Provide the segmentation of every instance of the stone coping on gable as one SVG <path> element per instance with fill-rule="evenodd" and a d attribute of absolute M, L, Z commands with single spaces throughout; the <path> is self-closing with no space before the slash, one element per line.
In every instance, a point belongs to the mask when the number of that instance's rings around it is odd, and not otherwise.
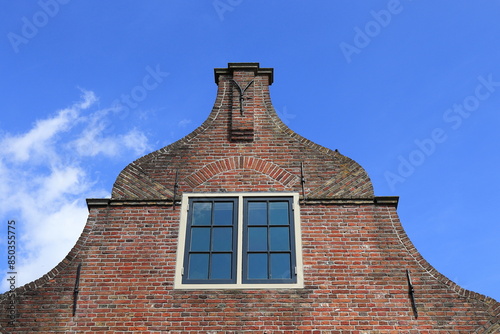
<path fill-rule="evenodd" d="M 324 205 L 368 205 L 372 204 L 377 205 L 385 205 L 397 207 L 399 202 L 399 196 L 376 196 L 372 198 L 311 198 L 301 199 L 300 204 L 307 205 L 315 205 L 319 204 Z M 90 198 L 86 200 L 88 209 L 110 206 L 171 206 L 175 203 L 171 199 L 163 199 L 133 200 L 123 199 L 101 198 Z M 230 196 L 234 193 L 228 192 L 220 192 L 220 196 Z M 176 205 L 180 205 L 181 193 L 175 202 Z M 215 193 L 207 193 L 212 195 Z"/>

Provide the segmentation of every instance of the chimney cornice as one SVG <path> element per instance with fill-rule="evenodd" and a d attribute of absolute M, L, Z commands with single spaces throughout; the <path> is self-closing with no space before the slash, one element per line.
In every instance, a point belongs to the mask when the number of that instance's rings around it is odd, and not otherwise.
<path fill-rule="evenodd" d="M 273 68 L 260 68 L 260 64 L 255 62 L 249 62 L 247 63 L 228 63 L 228 68 L 215 68 L 214 71 L 215 79 L 215 83 L 218 84 L 219 82 L 219 77 L 222 75 L 230 75 L 232 76 L 235 71 L 253 71 L 255 76 L 260 75 L 267 75 L 269 78 L 269 85 L 273 84 L 273 74 L 274 76 Z"/>

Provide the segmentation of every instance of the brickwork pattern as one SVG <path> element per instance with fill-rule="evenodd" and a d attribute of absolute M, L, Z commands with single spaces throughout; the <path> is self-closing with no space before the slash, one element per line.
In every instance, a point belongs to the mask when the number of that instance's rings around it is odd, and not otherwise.
<path fill-rule="evenodd" d="M 18 290 L 18 319 L 12 332 L 27 333 L 32 331 L 78 333 L 290 333 L 490 333 L 494 325 L 498 326 L 498 303 L 491 299 L 460 288 L 436 272 L 420 257 L 402 229 L 393 206 L 381 205 L 334 205 L 322 204 L 302 205 L 301 210 L 305 289 L 184 291 L 173 289 L 178 229 L 179 210 L 167 205 L 134 206 L 122 203 L 92 210 L 86 229 L 74 250 L 55 272 Z M 77 263 L 82 263 L 77 314 L 72 318 L 72 299 Z M 405 269 L 409 269 L 412 275 L 419 317 L 415 319 L 409 299 Z"/>

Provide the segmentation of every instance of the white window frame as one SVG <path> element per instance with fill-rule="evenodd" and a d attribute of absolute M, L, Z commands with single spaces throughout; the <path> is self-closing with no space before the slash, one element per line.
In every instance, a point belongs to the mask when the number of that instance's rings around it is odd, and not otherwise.
<path fill-rule="evenodd" d="M 174 283 L 174 289 L 277 289 L 288 288 L 286 289 L 300 288 L 304 288 L 303 272 L 302 249 L 300 215 L 299 194 L 291 192 L 247 192 L 243 193 L 184 193 L 182 197 L 179 232 Z M 190 198 L 225 198 L 238 198 L 237 218 L 238 230 L 237 241 L 238 239 L 237 252 L 236 283 L 226 284 L 190 284 L 182 283 L 182 279 L 184 263 L 184 256 L 186 241 L 188 210 L 189 202 Z M 243 253 L 242 249 L 243 241 L 243 199 L 251 197 L 292 197 L 292 208 L 294 227 L 295 253 L 296 258 L 295 261 L 296 268 L 291 268 L 296 271 L 291 273 L 296 275 L 296 283 L 242 283 L 242 262 Z"/>

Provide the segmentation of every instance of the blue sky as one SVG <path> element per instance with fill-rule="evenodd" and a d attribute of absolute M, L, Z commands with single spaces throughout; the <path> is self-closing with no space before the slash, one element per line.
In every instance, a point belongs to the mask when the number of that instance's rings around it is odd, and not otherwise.
<path fill-rule="evenodd" d="M 7 254 L 7 221 L 16 220 L 18 286 L 41 276 L 62 260 L 79 236 L 87 217 L 85 198 L 109 196 L 115 177 L 130 161 L 183 137 L 205 121 L 215 99 L 214 67 L 226 67 L 228 62 L 260 62 L 261 66 L 275 68 L 275 80 L 270 92 L 276 111 L 293 130 L 321 145 L 337 150 L 359 162 L 370 173 L 377 196 L 400 196 L 399 214 L 406 232 L 423 256 L 438 270 L 463 287 L 500 300 L 499 202 L 500 132 L 500 32 L 498 0 L 465 0 L 313 1 L 214 0 L 200 1 L 80 1 L 74 0 L 2 1 L 0 15 L 0 223 L 0 254 Z M 0 256 L 0 290 L 7 290 L 5 256 Z"/>

